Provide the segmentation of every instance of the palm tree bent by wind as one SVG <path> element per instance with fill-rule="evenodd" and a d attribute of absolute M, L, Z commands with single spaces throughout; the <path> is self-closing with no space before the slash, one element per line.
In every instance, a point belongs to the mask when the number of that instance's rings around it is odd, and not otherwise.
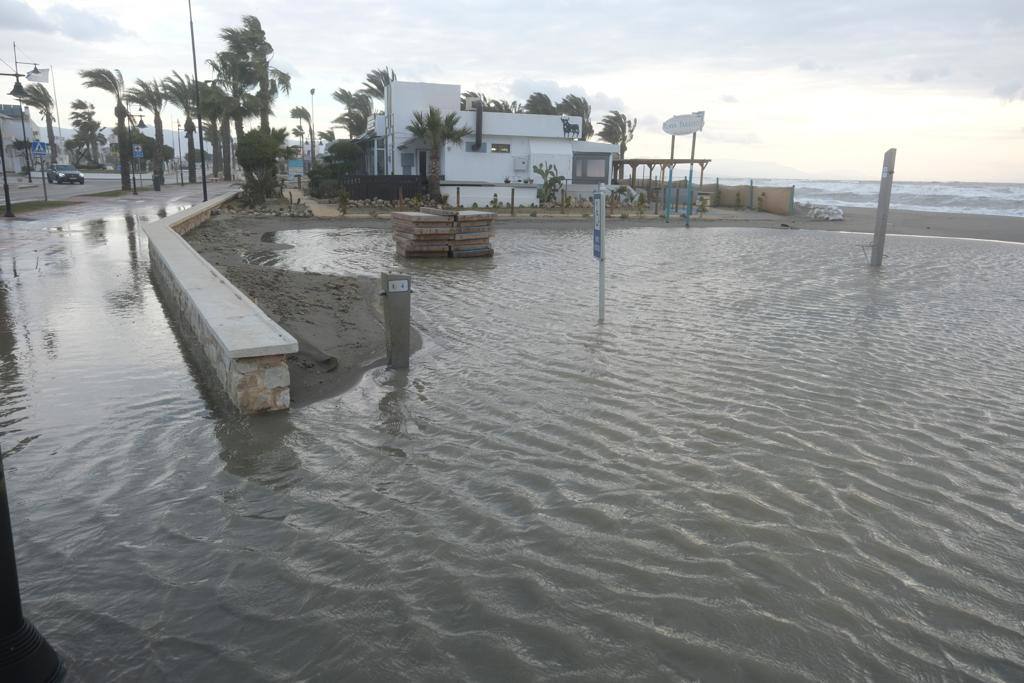
<path fill-rule="evenodd" d="M 121 71 L 100 68 L 79 71 L 84 87 L 99 89 L 111 94 L 115 100 L 115 116 L 117 120 L 117 126 L 115 132 L 117 136 L 122 190 L 126 192 L 131 190 L 131 177 L 130 173 L 131 153 L 131 145 L 125 125 L 125 121 L 128 115 L 128 111 L 124 104 L 124 82 Z"/>
<path fill-rule="evenodd" d="M 172 75 L 163 80 L 163 89 L 166 100 L 182 110 L 185 116 L 185 131 L 187 146 L 188 183 L 196 183 L 196 174 L 195 163 L 196 157 L 194 136 L 197 129 L 191 115 L 194 110 L 194 83 L 190 76 L 183 76 L 172 70 Z"/>
<path fill-rule="evenodd" d="M 164 182 L 163 159 L 164 140 L 161 113 L 165 103 L 165 95 L 158 81 L 145 81 L 141 79 L 136 79 L 136 86 L 127 91 L 125 100 L 138 105 L 152 113 L 154 123 L 155 143 L 153 158 L 153 171 L 154 189 L 159 191 Z"/>
<path fill-rule="evenodd" d="M 39 110 L 46 122 L 50 159 L 51 164 L 57 164 L 57 148 L 55 135 L 53 127 L 54 115 L 53 116 L 54 102 L 46 88 L 40 84 L 34 83 L 24 88 L 28 96 L 23 99 L 24 103 Z"/>

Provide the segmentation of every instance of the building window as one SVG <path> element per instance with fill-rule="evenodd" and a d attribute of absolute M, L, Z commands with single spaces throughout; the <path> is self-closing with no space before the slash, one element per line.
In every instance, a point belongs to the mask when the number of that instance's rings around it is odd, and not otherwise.
<path fill-rule="evenodd" d="M 511 153 L 510 144 L 502 143 L 492 143 L 490 146 L 490 152 L 495 153 Z"/>
<path fill-rule="evenodd" d="M 573 157 L 573 183 L 592 184 L 607 182 L 608 174 L 609 155 L 597 153 L 576 153 Z"/>

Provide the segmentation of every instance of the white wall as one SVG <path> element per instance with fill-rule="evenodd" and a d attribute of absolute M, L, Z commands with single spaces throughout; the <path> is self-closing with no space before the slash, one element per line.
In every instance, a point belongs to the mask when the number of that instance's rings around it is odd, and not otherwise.
<path fill-rule="evenodd" d="M 401 159 L 401 152 L 413 152 L 417 149 L 426 149 L 425 145 L 413 139 L 406 129 L 411 122 L 413 113 L 419 111 L 426 112 L 430 106 L 437 107 L 443 114 L 458 110 L 461 89 L 458 85 L 395 81 L 389 85 L 386 91 L 386 117 L 385 126 L 387 138 L 387 147 L 391 165 L 387 172 L 391 174 L 402 174 Z M 414 162 L 413 173 L 418 173 Z M 398 148 L 405 145 L 405 149 Z"/>
<path fill-rule="evenodd" d="M 448 203 L 454 206 L 458 197 L 463 208 L 470 207 L 475 203 L 481 208 L 486 208 L 497 194 L 498 202 L 506 205 L 511 202 L 512 187 L 504 184 L 496 185 L 464 185 L 441 183 L 441 193 L 448 195 Z M 537 204 L 537 186 L 515 186 L 515 202 L 517 207 L 529 207 Z"/>

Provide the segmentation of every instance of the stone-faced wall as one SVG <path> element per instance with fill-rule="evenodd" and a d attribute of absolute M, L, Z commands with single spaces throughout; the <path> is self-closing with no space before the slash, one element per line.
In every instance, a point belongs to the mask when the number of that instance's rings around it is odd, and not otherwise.
<path fill-rule="evenodd" d="M 247 414 L 289 409 L 290 401 L 290 379 L 286 355 L 297 350 L 297 342 L 266 317 L 258 307 L 222 277 L 176 233 L 184 233 L 205 221 L 216 207 L 233 198 L 236 193 L 231 193 L 144 227 L 148 236 L 153 279 L 171 313 L 189 333 L 186 345 L 214 375 L 234 405 Z M 232 307 L 218 307 L 217 293 Z"/>

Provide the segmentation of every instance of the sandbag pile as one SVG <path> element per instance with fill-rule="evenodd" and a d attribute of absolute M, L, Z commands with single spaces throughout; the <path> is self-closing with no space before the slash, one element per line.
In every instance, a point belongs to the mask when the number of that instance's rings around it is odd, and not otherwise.
<path fill-rule="evenodd" d="M 453 257 L 457 258 L 494 256 L 490 241 L 494 233 L 493 222 L 496 215 L 491 212 L 467 210 L 457 211 L 425 207 L 416 212 L 395 212 L 391 213 L 393 233 L 397 254 L 402 257 Z"/>

